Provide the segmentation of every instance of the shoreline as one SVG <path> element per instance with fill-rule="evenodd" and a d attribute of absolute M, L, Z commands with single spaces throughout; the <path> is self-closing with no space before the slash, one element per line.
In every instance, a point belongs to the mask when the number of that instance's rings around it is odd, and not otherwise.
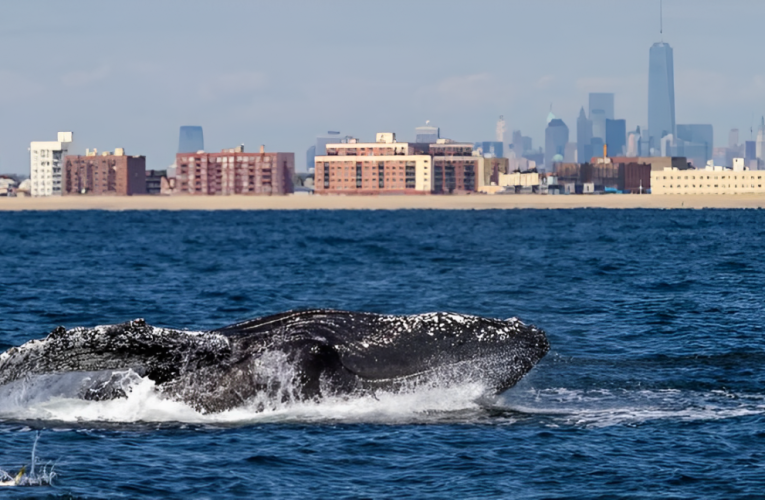
<path fill-rule="evenodd" d="M 746 209 L 765 208 L 765 194 L 715 195 L 627 195 L 623 194 L 591 195 L 472 195 L 386 196 L 323 195 L 254 196 L 233 195 L 229 196 L 72 196 L 29 198 L 0 197 L 0 211 L 104 210 L 109 211 L 148 210 L 178 211 L 193 210 L 395 210 L 419 209 L 448 210 L 525 209 L 566 209 L 589 208 L 614 209 Z"/>

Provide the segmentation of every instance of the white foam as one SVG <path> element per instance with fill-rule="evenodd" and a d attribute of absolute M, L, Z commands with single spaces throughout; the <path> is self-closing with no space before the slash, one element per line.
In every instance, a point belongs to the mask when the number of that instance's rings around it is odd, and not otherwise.
<path fill-rule="evenodd" d="M 419 387 L 394 393 L 386 392 L 354 397 L 331 397 L 316 401 L 303 401 L 281 397 L 268 401 L 256 400 L 245 406 L 220 413 L 203 414 L 184 403 L 163 397 L 150 379 L 131 377 L 134 382 L 127 392 L 127 397 L 103 401 L 87 401 L 70 394 L 63 396 L 41 390 L 39 384 L 30 391 L 30 387 L 20 384 L 13 389 L 25 397 L 3 398 L 0 404 L 0 420 L 39 420 L 80 423 L 93 422 L 133 423 L 138 422 L 176 422 L 202 424 L 244 424 L 261 422 L 298 421 L 306 422 L 328 421 L 351 422 L 393 422 L 437 419 L 455 412 L 481 409 L 477 401 L 486 390 L 477 384 L 443 387 L 437 386 Z"/>
<path fill-rule="evenodd" d="M 655 420 L 667 420 L 686 421 L 726 419 L 752 415 L 765 415 L 765 406 L 762 395 L 739 394 L 722 391 L 711 391 L 649 390 L 603 389 L 578 390 L 562 388 L 510 390 L 497 401 L 501 408 L 528 414 L 551 416 L 554 423 L 590 427 L 602 427 L 616 425 L 636 425 Z"/>

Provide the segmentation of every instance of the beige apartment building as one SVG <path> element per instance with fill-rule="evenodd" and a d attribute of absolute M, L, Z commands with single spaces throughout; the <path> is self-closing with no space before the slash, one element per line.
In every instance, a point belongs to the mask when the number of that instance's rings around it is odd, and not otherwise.
<path fill-rule="evenodd" d="M 414 143 L 402 143 L 396 142 L 394 133 L 377 133 L 375 143 L 363 143 L 351 138 L 347 143 L 334 143 L 326 145 L 327 155 L 315 156 L 315 194 L 427 194 L 433 191 L 433 163 L 430 155 L 416 147 Z"/>
<path fill-rule="evenodd" d="M 656 195 L 667 194 L 724 194 L 765 193 L 765 171 L 753 171 L 744 169 L 744 159 L 736 158 L 732 169 L 718 166 L 709 165 L 703 169 L 693 170 L 681 170 L 673 168 L 651 171 L 651 193 Z"/>

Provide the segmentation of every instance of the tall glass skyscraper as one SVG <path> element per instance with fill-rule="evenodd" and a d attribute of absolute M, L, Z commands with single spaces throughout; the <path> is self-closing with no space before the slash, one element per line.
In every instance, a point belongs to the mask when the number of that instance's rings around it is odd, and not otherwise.
<path fill-rule="evenodd" d="M 569 129 L 561 119 L 553 118 L 549 122 L 545 132 L 545 142 L 544 161 L 546 172 L 553 172 L 553 164 L 557 162 L 564 162 L 565 148 L 569 138 Z"/>
<path fill-rule="evenodd" d="M 611 119 L 606 119 L 606 137 L 607 151 L 609 156 L 623 156 L 626 151 L 626 120 L 622 119 L 615 120 Z"/>
<path fill-rule="evenodd" d="M 202 126 L 181 126 L 180 128 L 178 153 L 194 153 L 204 150 L 203 131 Z"/>
<path fill-rule="evenodd" d="M 592 137 L 596 137 L 606 140 L 606 120 L 610 119 L 614 119 L 614 93 L 589 93 L 589 118 L 592 123 Z"/>
<path fill-rule="evenodd" d="M 591 142 L 593 135 L 593 126 L 592 121 L 587 118 L 583 107 L 582 106 L 577 122 L 577 162 L 582 163 L 589 162 L 593 154 Z"/>
<path fill-rule="evenodd" d="M 649 59 L 648 119 L 648 132 L 650 137 L 651 147 L 657 150 L 662 137 L 675 133 L 675 109 L 674 88 L 673 49 L 666 43 L 660 42 L 655 44 L 650 48 Z"/>

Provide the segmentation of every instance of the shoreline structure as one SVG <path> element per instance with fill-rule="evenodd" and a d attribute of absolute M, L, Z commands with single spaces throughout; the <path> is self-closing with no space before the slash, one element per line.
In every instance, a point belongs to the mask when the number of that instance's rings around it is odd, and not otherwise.
<path fill-rule="evenodd" d="M 513 209 L 564 209 L 587 208 L 620 209 L 698 209 L 709 208 L 728 209 L 765 208 L 765 194 L 715 195 L 564 195 L 551 196 L 531 195 L 472 195 L 392 196 L 297 195 L 277 196 L 252 196 L 242 195 L 220 196 L 82 196 L 5 198 L 0 196 L 0 211 L 106 210 L 111 211 L 142 210 L 387 210 L 417 209 L 452 210 Z"/>

